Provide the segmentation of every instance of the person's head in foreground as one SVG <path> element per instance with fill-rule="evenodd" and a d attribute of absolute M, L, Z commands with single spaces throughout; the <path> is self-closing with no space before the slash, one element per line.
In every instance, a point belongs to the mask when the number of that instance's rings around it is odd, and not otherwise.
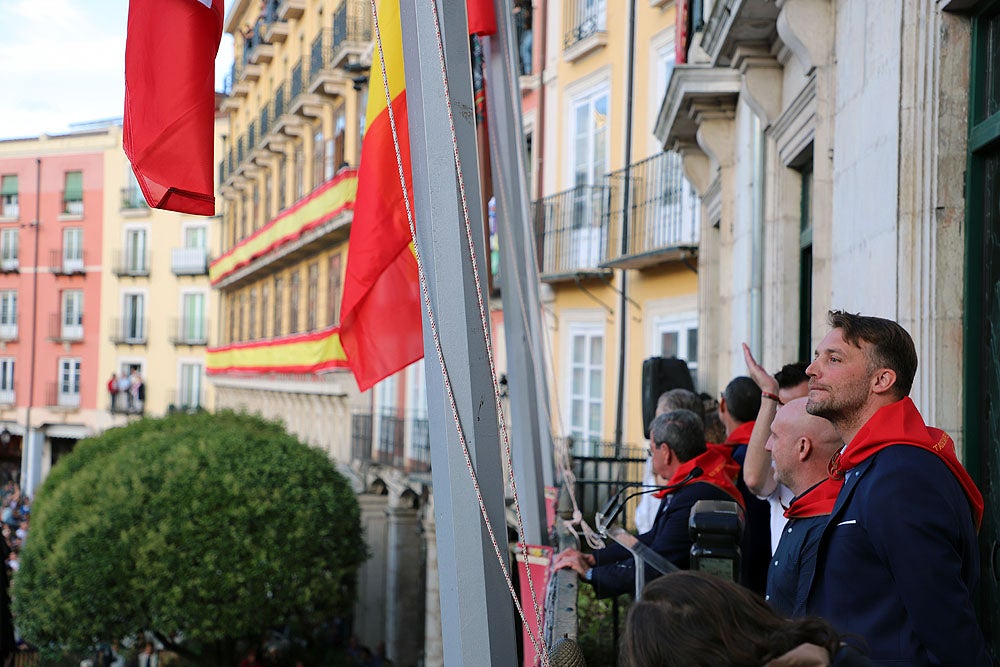
<path fill-rule="evenodd" d="M 830 624 L 817 617 L 790 619 L 780 616 L 761 598 L 742 586 L 714 575 L 695 571 L 679 571 L 655 579 L 644 588 L 641 599 L 634 603 L 628 614 L 621 646 L 621 663 L 627 667 L 741 667 L 829 665 L 841 647 L 841 639 Z"/>

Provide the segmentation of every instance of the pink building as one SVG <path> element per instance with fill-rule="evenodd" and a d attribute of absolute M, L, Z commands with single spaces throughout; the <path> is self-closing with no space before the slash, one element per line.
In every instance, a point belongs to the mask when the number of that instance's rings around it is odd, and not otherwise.
<path fill-rule="evenodd" d="M 105 155 L 108 132 L 104 131 L 0 142 L 0 430 L 0 480 L 20 477 L 22 486 L 30 492 L 53 462 L 71 449 L 76 440 L 94 432 L 95 412 L 106 400 L 96 395 L 99 382 L 98 354 Z"/>

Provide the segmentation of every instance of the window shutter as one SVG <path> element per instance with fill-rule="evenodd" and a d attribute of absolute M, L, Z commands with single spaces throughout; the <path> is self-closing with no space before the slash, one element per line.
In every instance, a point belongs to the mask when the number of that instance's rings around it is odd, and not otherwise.
<path fill-rule="evenodd" d="M 2 185 L 0 185 L 0 195 L 4 196 L 17 195 L 18 193 L 18 175 L 6 175 L 2 177 Z"/>
<path fill-rule="evenodd" d="M 71 172 L 66 172 L 65 179 L 65 189 L 64 200 L 69 201 L 83 200 L 83 193 L 82 172 L 78 171 Z"/>

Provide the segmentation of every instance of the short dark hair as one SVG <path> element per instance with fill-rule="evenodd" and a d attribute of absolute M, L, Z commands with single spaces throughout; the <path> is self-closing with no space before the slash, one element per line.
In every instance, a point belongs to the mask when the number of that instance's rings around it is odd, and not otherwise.
<path fill-rule="evenodd" d="M 681 462 L 686 462 L 705 452 L 706 447 L 702 420 L 693 411 L 682 409 L 670 411 L 656 416 L 650 425 L 650 435 L 653 442 L 656 446 L 667 445 Z"/>
<path fill-rule="evenodd" d="M 894 371 L 896 375 L 895 389 L 899 398 L 909 395 L 918 365 L 918 361 L 914 343 L 909 333 L 895 321 L 877 317 L 848 313 L 844 311 L 832 310 L 828 312 L 828 320 L 831 327 L 842 331 L 842 336 L 846 342 L 860 348 L 860 341 L 870 344 L 870 350 L 867 355 L 871 372 L 879 368 L 888 368 Z"/>
<path fill-rule="evenodd" d="M 789 619 L 779 615 L 759 596 L 742 586 L 714 575 L 696 571 L 680 571 L 660 577 L 646 585 L 639 600 L 630 608 L 621 644 L 621 664 L 631 667 L 661 666 L 666 667 L 715 667 L 719 665 L 762 665 L 804 643 L 816 644 L 826 649 L 832 657 L 840 648 L 841 638 L 828 622 L 818 617 Z"/>
<path fill-rule="evenodd" d="M 691 411 L 697 415 L 703 420 L 705 411 L 704 404 L 700 396 L 689 390 L 681 388 L 675 388 L 661 394 L 658 399 L 656 407 L 656 412 L 661 414 L 669 411 L 682 409 Z"/>
<path fill-rule="evenodd" d="M 780 389 L 790 389 L 810 380 L 806 372 L 809 363 L 803 361 L 787 364 L 777 371 L 774 376 L 778 383 Z"/>
<path fill-rule="evenodd" d="M 733 418 L 740 422 L 749 422 L 755 420 L 760 409 L 761 399 L 761 390 L 751 378 L 744 376 L 738 376 L 728 384 L 723 394 L 726 404 L 726 409 Z"/>

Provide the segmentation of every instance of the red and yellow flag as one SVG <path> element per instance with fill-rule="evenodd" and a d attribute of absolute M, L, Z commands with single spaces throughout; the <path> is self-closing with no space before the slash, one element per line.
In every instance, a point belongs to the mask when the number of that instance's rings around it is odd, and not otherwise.
<path fill-rule="evenodd" d="M 359 387 L 363 391 L 423 356 L 420 288 L 416 260 L 405 207 L 376 42 L 369 88 L 365 133 L 358 175 L 357 193 L 345 274 L 340 340 Z M 401 30 L 398 0 L 378 0 L 378 24 L 398 144 L 412 208 L 412 182 Z"/>

